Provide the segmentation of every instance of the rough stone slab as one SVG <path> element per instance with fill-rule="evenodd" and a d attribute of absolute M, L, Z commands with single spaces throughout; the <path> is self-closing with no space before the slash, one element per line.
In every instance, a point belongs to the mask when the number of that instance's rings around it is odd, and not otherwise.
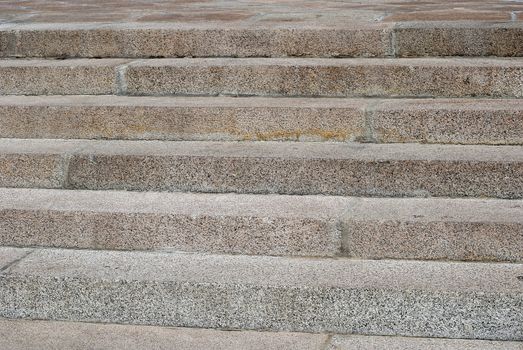
<path fill-rule="evenodd" d="M 376 142 L 413 142 L 436 143 L 485 144 L 523 144 L 523 100 L 499 99 L 495 100 L 485 99 L 392 99 L 390 100 L 382 100 L 370 109 L 372 136 Z"/>
<path fill-rule="evenodd" d="M 39 321 L 13 320 L 1 319 L 0 324 L 0 345 L 1 349 L 18 350 L 58 350 L 62 349 L 89 350 L 104 350 L 108 349 L 121 350 L 170 350 L 174 349 L 181 350 L 206 349 L 225 350 L 285 350 L 289 349 L 304 350 L 322 350 L 324 345 L 327 341 L 327 335 L 316 334 L 276 332 L 232 331 L 221 331 L 206 329 L 124 325 L 51 321 Z"/>
<path fill-rule="evenodd" d="M 331 28 L 297 25 L 260 25 L 254 26 L 205 24 L 200 22 L 195 24 L 180 24 L 158 23 L 141 24 L 133 23 L 115 23 L 108 25 L 90 23 L 70 24 L 29 24 L 15 26 L 17 38 L 14 55 L 20 57 L 130 57 L 134 58 L 167 57 L 273 57 L 300 56 L 331 57 L 386 57 L 392 52 L 390 37 L 392 25 L 383 23 L 370 26 Z"/>
<path fill-rule="evenodd" d="M 517 99 L 386 99 L 316 98 L 212 97 L 145 97 L 76 95 L 72 96 L 12 96 L 0 96 L 0 137 L 16 138 L 187 140 L 254 140 L 335 141 L 370 140 L 383 143 L 400 142 L 479 144 L 523 144 L 523 100 Z"/>
<path fill-rule="evenodd" d="M 152 249 L 253 254 L 326 256 L 341 255 L 357 258 L 376 259 L 466 260 L 523 262 L 523 201 L 510 200 L 445 199 L 429 198 L 425 199 L 407 198 L 396 199 L 307 196 L 208 194 L 22 189 L 0 189 L 0 244 L 12 246 L 43 246 L 98 249 Z"/>
<path fill-rule="evenodd" d="M 522 22 L 500 23 L 460 22 L 426 22 L 409 22 L 396 24 L 394 29 L 395 45 L 395 52 L 398 57 L 442 56 L 523 56 L 523 26 Z"/>
<path fill-rule="evenodd" d="M 39 138 L 179 139 L 242 140 L 246 139 L 307 140 L 348 140 L 364 136 L 364 110 L 369 108 L 372 120 L 373 138 L 381 142 L 413 142 L 519 144 L 523 143 L 522 101 L 518 100 L 422 99 L 382 100 L 376 105 L 376 99 L 312 99 L 296 98 L 290 99 L 210 97 L 206 98 L 193 97 L 189 98 L 103 96 L 54 96 L 38 97 L 16 96 L 0 96 L 0 111 L 3 116 L 0 132 L 2 137 Z"/>
<path fill-rule="evenodd" d="M 59 188 L 63 186 L 65 177 L 64 170 L 64 160 L 62 155 L 49 153 L 47 154 L 34 154 L 11 152 L 0 146 L 0 183 L 2 187 L 31 187 L 54 188 Z"/>
<path fill-rule="evenodd" d="M 344 195 L 367 196 L 429 196 L 523 198 L 523 149 L 519 146 L 488 146 L 393 144 L 323 143 L 308 142 L 292 143 L 283 142 L 119 141 L 12 139 L 0 139 L 0 154 L 6 159 L 30 156 L 38 160 L 52 154 L 61 154 L 67 169 L 64 187 L 82 189 L 165 190 L 176 191 Z M 16 186 L 18 175 L 0 183 L 1 187 L 42 187 L 39 183 L 23 182 Z M 27 177 L 34 176 L 36 168 L 30 167 L 17 172 Z"/>
<path fill-rule="evenodd" d="M 515 59 L 473 58 L 373 59 L 271 58 L 200 58 L 182 59 L 156 59 L 146 60 L 129 65 L 126 70 L 126 93 L 132 95 L 240 95 L 356 97 L 360 96 L 411 97 L 523 97 L 523 61 Z"/>
<path fill-rule="evenodd" d="M 127 61 L 119 59 L 72 59 L 70 60 L 0 60 L 0 94 L 25 95 L 60 95 L 83 94 L 114 94 L 118 93 L 116 67 Z"/>
<path fill-rule="evenodd" d="M 0 271 L 6 268 L 11 264 L 16 261 L 26 256 L 31 250 L 31 249 L 12 248 L 8 247 L 0 247 Z"/>
<path fill-rule="evenodd" d="M 346 213 L 342 230 L 344 236 L 343 241 L 344 255 L 367 259 L 425 259 L 464 260 L 523 261 L 523 201 L 501 200 L 455 199 L 432 198 L 428 199 L 406 198 L 352 198 Z"/>
<path fill-rule="evenodd" d="M 160 253 L 153 253 L 47 249 L 37 250 L 0 274 L 0 317 L 49 319 L 214 328 L 347 333 L 506 340 L 523 340 L 523 285 L 519 277 L 523 272 L 523 264 L 462 263 L 291 258 Z"/>
<path fill-rule="evenodd" d="M 356 336 L 334 335 L 331 340 L 326 350 L 353 350 L 357 349 L 366 350 L 418 350 L 422 349 L 427 350 L 521 350 L 523 345 L 520 342 L 476 340 L 446 339 L 413 338 L 403 337 L 387 337 L 365 336 Z"/>
<path fill-rule="evenodd" d="M 12 30 L 12 26 L 0 25 L 0 57 L 10 57 L 14 56 L 15 49 L 16 43 L 16 31 Z"/>
<path fill-rule="evenodd" d="M 155 249 L 253 254 L 321 256 L 334 256 L 340 252 L 341 237 L 338 229 L 339 219 L 346 208 L 346 200 L 340 197 L 306 196 L 297 197 L 270 195 L 266 196 L 174 193 L 139 193 L 104 191 L 92 191 L 0 189 L 0 244 L 15 246 L 46 246 L 103 249 Z"/>
<path fill-rule="evenodd" d="M 327 334 L 290 333 L 284 332 L 224 331 L 206 329 L 106 324 L 54 321 L 0 319 L 0 347 L 12 350 L 52 350 L 65 349 L 88 350 L 116 349 L 143 350 L 149 349 L 168 350 L 175 348 L 180 350 L 199 349 L 234 350 L 260 350 L 264 349 L 273 350 L 283 349 L 323 350 L 327 344 L 327 350 L 351 350 L 355 349 L 370 350 L 417 350 L 421 349 L 436 350 L 521 350 L 521 342 L 474 340 L 416 338 L 402 337 L 343 335 L 334 335 L 330 341 Z"/>
<path fill-rule="evenodd" d="M 32 138 L 129 139 L 196 140 L 276 140 L 321 141 L 327 140 L 346 141 L 364 138 L 366 134 L 365 117 L 364 109 L 368 102 L 360 99 L 335 99 L 289 98 L 169 97 L 84 96 L 0 96 L 0 137 Z"/>

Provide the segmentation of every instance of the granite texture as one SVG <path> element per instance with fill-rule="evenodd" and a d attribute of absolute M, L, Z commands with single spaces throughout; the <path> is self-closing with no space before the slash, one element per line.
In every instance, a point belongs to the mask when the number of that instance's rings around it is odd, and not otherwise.
<path fill-rule="evenodd" d="M 238 331 L 221 331 L 206 329 L 177 328 L 146 326 L 105 324 L 53 321 L 33 321 L 0 319 L 0 345 L 1 349 L 18 350 L 58 350 L 62 349 L 87 350 L 146 350 L 150 349 L 161 350 L 185 350 L 202 349 L 225 350 L 285 350 L 289 349 L 304 350 L 322 350 L 324 345 L 327 341 L 327 335 L 298 333 Z"/>
<path fill-rule="evenodd" d="M 304 98 L 222 97 L 145 97 L 76 95 L 78 96 L 0 96 L 0 137 L 13 138 L 30 138 L 162 140 L 200 140 L 241 141 L 245 140 L 326 141 L 365 141 L 385 143 L 409 142 L 462 144 L 523 145 L 523 99 L 399 99 Z"/>
<path fill-rule="evenodd" d="M 30 187 L 53 188 L 59 188 L 63 186 L 64 174 L 64 160 L 62 156 L 58 154 L 34 154 L 14 153 L 4 153 L 0 145 L 0 183 L 1 187 Z"/>
<path fill-rule="evenodd" d="M 168 97 L 81 96 L 48 96 L 44 97 L 24 96 L 0 96 L 0 137 L 34 138 L 130 139 L 193 140 L 239 140 L 348 141 L 365 138 L 367 132 L 365 122 L 364 108 L 368 102 L 356 99 L 252 98 L 208 97 L 204 98 Z"/>
<path fill-rule="evenodd" d="M 0 271 L 1 271 L 7 268 L 12 264 L 26 256 L 26 255 L 32 251 L 29 249 L 25 249 L 15 248 L 17 249 L 6 247 L 0 247 Z"/>
<path fill-rule="evenodd" d="M 0 139 L 0 153 L 8 166 L 15 160 L 28 156 L 40 160 L 53 155 L 53 159 L 61 157 L 64 164 L 62 175 L 63 187 L 71 189 L 106 189 L 257 193 L 350 195 L 359 196 L 427 196 L 523 198 L 523 149 L 519 146 L 476 146 L 397 144 L 322 143 L 308 142 L 293 143 L 287 142 L 133 141 L 49 140 Z M 6 187 L 42 187 L 40 181 L 51 181 L 55 178 L 42 173 L 35 174 L 35 167 L 17 169 L 17 176 L 4 178 L 0 185 Z M 30 182 L 31 176 L 38 176 L 39 182 Z"/>
<path fill-rule="evenodd" d="M 134 23 L 105 25 L 87 24 L 42 24 L 20 25 L 16 27 L 17 39 L 13 56 L 24 57 L 122 57 L 139 58 L 162 57 L 265 57 L 307 56 L 318 57 L 385 57 L 392 52 L 390 37 L 390 24 L 375 25 L 364 27 L 324 28 L 312 26 L 280 25 L 262 25 L 254 27 L 248 27 L 236 25 L 221 26 L 201 23 L 183 24 L 155 23 L 144 25 Z"/>
<path fill-rule="evenodd" d="M 156 59 L 138 60 L 102 59 L 34 60 L 0 60 L 0 94 L 27 95 L 73 95 L 82 94 L 161 95 L 303 96 L 344 97 L 483 97 L 523 97 L 521 86 L 523 79 L 523 62 L 517 59 L 473 58 L 353 59 L 299 58 L 182 58 L 178 59 Z"/>
<path fill-rule="evenodd" d="M 180 95 L 289 96 L 366 97 L 380 96 L 395 97 L 523 97 L 523 62 L 517 59 L 469 58 L 379 59 L 268 58 L 194 58 L 192 59 L 153 59 L 132 63 L 126 67 L 125 77 L 126 81 L 125 92 L 130 95 Z"/>
<path fill-rule="evenodd" d="M 200 349 L 231 350 L 277 350 L 281 349 L 320 350 L 380 350 L 384 349 L 397 350 L 521 350 L 520 342 L 499 341 L 419 338 L 375 336 L 340 335 L 277 332 L 223 331 L 206 329 L 129 325 L 103 324 L 75 322 L 0 319 L 0 347 L 12 350 L 49 350 L 67 349 L 86 350 L 104 350 L 109 348 L 117 350 L 143 350 L 148 349 L 169 350 L 174 348 L 179 350 Z"/>
<path fill-rule="evenodd" d="M 60 191 L 13 189 L 2 189 L 0 199 L 0 244 L 15 246 L 49 246 L 78 248 L 140 250 L 149 249 L 277 255 L 333 256 L 339 253 L 341 239 L 338 226 L 340 217 L 346 209 L 346 202 L 343 198 L 329 197 L 309 197 L 237 195 L 194 194 L 182 193 L 139 193 L 104 191 Z"/>
<path fill-rule="evenodd" d="M 0 317 L 30 318 L 214 328 L 397 335 L 428 337 L 469 338 L 501 340 L 523 340 L 523 286 L 518 276 L 523 273 L 521 264 L 455 263 L 290 258 L 95 251 L 37 250 L 0 274 Z"/>
<path fill-rule="evenodd" d="M 497 261 L 523 262 L 523 254 L 520 248 L 523 244 L 523 202 L 514 200 L 383 198 L 366 198 L 310 196 L 207 194 L 28 189 L 0 189 L 0 244 L 11 246 L 35 246 L 127 250 L 175 250 L 199 252 L 218 252 L 250 254 L 309 256 L 343 256 L 372 259 L 399 259 Z"/>
<path fill-rule="evenodd" d="M 523 201 L 509 201 L 470 199 L 464 200 L 432 198 L 428 199 L 360 198 L 353 198 L 344 218 L 342 229 L 343 235 L 343 252 L 348 256 L 369 259 L 406 259 L 498 261 L 523 261 Z"/>
<path fill-rule="evenodd" d="M 123 64 L 126 60 L 116 59 L 99 60 L 89 59 L 79 59 L 77 60 L 0 60 L 0 94 L 5 95 L 59 95 L 82 94 L 115 94 L 118 90 L 116 72 L 116 66 Z"/>
<path fill-rule="evenodd" d="M 375 0 L 363 2 L 356 0 L 337 1 L 333 0 L 316 1 L 306 0 L 282 2 L 253 0 L 183 1 L 156 1 L 154 6 L 148 6 L 147 2 L 135 0 L 117 1 L 103 1 L 95 0 L 84 3 L 70 0 L 62 1 L 49 1 L 3 2 L 0 14 L 0 29 L 16 28 L 16 37 L 11 47 L 0 51 L 0 55 L 63 57 L 124 57 L 231 56 L 235 57 L 256 56 L 322 56 L 339 57 L 356 56 L 475 55 L 522 56 L 521 34 L 523 6 L 517 1 L 474 0 L 456 2 L 448 1 Z"/>
<path fill-rule="evenodd" d="M 395 52 L 398 57 L 439 56 L 523 56 L 523 26 L 517 22 L 508 23 L 456 22 L 444 22 L 435 24 L 430 22 L 409 22 L 396 24 L 394 29 L 395 39 Z"/>
<path fill-rule="evenodd" d="M 377 142 L 412 142 L 435 143 L 473 144 L 523 144 L 523 101 L 515 99 L 431 99 L 402 99 L 394 100 L 380 100 L 368 110 L 372 139 Z"/>
<path fill-rule="evenodd" d="M 385 349 L 390 350 L 418 350 L 422 349 L 427 350 L 521 350 L 523 345 L 521 342 L 506 342 L 478 340 L 442 339 L 437 339 L 398 337 L 353 336 L 334 335 L 331 340 L 326 350 L 381 350 Z"/>

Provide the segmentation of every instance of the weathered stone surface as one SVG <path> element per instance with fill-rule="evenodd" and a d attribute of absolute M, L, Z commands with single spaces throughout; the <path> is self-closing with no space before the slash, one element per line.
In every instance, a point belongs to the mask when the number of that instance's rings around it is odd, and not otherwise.
<path fill-rule="evenodd" d="M 392 52 L 390 38 L 391 25 L 385 24 L 359 27 L 327 28 L 298 25 L 261 25 L 248 27 L 235 25 L 224 26 L 200 23 L 194 24 L 173 24 L 163 23 L 139 24 L 135 23 L 103 25 L 90 24 L 34 24 L 17 26 L 16 55 L 20 57 L 132 57 L 136 58 L 163 57 L 275 57 L 298 56 L 333 57 L 384 57 Z"/>
<path fill-rule="evenodd" d="M 357 96 L 424 97 L 461 97 L 474 96 L 497 97 L 523 97 L 521 86 L 523 79 L 523 62 L 516 59 L 477 58 L 473 59 L 338 59 L 304 58 L 196 58 L 192 59 L 155 59 L 132 61 L 116 59 L 26 60 L 0 60 L 0 94 L 29 95 L 121 94 L 138 95 L 220 95 L 320 96 L 333 97 Z"/>
<path fill-rule="evenodd" d="M 412 142 L 435 143 L 484 144 L 523 144 L 523 100 L 499 99 L 494 100 L 470 99 L 399 99 L 395 100 L 382 100 L 371 108 L 370 115 L 372 136 L 376 142 Z"/>
<path fill-rule="evenodd" d="M 276 58 L 212 58 L 196 59 L 159 59 L 136 62 L 126 67 L 126 92 L 131 95 L 221 95 L 318 96 L 342 97 L 347 96 L 436 97 L 459 97 L 476 96 L 503 97 L 523 97 L 523 61 L 515 59 L 465 58 L 387 59 L 360 59 Z"/>
<path fill-rule="evenodd" d="M 522 264 L 461 263 L 290 258 L 153 253 L 74 250 L 37 250 L 0 274 L 0 317 L 50 319 L 197 327 L 397 335 L 514 340 L 523 340 L 523 287 L 519 277 L 523 272 Z"/>
<path fill-rule="evenodd" d="M 321 350 L 327 341 L 327 335 L 317 334 L 274 332 L 232 331 L 221 331 L 205 329 L 175 328 L 147 326 L 83 323 L 76 322 L 11 320 L 3 319 L 0 323 L 0 345 L 1 349 L 18 350 L 57 350 L 61 349 L 90 350 L 147 350 L 151 349 L 160 350 L 185 350 L 204 349 L 227 350 L 285 350 L 289 349 L 304 350 Z"/>
<path fill-rule="evenodd" d="M 346 199 L 334 197 L 232 195 L 173 193 L 140 193 L 105 191 L 59 191 L 16 189 L 0 189 L 0 244 L 15 246 L 48 246 L 101 249 L 152 249 L 253 254 L 321 256 L 333 256 L 339 253 L 341 239 L 338 227 L 340 217 L 346 209 Z"/>
<path fill-rule="evenodd" d="M 29 154 L 36 159 L 44 159 L 50 155 L 62 155 L 67 169 L 66 188 L 85 189 L 166 190 L 174 191 L 347 195 L 364 196 L 431 196 L 523 198 L 523 149 L 519 146 L 469 146 L 398 144 L 316 143 L 312 142 L 290 143 L 275 142 L 131 141 L 41 140 L 0 139 L 0 154 L 8 160 L 3 163 L 10 166 L 10 159 L 18 159 Z M 11 187 L 39 187 L 39 183 L 24 182 L 16 186 L 19 176 L 15 174 L 0 185 Z M 25 174 L 33 177 L 36 169 L 30 167 Z"/>
<path fill-rule="evenodd" d="M 16 43 L 16 35 L 14 30 L 12 30 L 12 26 L 8 25 L 0 25 L 0 57 L 10 57 L 14 56 L 14 52 Z"/>
<path fill-rule="evenodd" d="M 148 349 L 169 350 L 174 348 L 180 350 L 206 349 L 227 350 L 277 350 L 281 349 L 318 350 L 325 349 L 326 344 L 328 350 L 381 350 L 385 349 L 398 350 L 521 350 L 520 342 L 475 340 L 373 336 L 343 335 L 335 335 L 329 340 L 326 334 L 291 333 L 285 332 L 221 331 L 206 329 L 129 325 L 103 324 L 76 322 L 0 319 L 0 346 L 5 349 L 16 350 L 49 350 L 54 349 L 99 350 L 111 348 L 117 350 L 144 350 Z"/>
<path fill-rule="evenodd" d="M 402 259 L 420 259 L 518 261 L 523 261 L 523 201 L 509 201 L 468 199 L 464 200 L 432 198 L 428 199 L 352 198 L 346 214 L 342 230 L 344 235 L 343 242 L 344 253 L 349 256 L 367 259 L 397 258 Z"/>
<path fill-rule="evenodd" d="M 521 22 L 501 23 L 469 22 L 452 22 L 417 22 L 397 23 L 394 29 L 395 37 L 395 52 L 398 57 L 438 56 L 523 56 L 523 26 Z"/>
<path fill-rule="evenodd" d="M 118 92 L 117 85 L 116 66 L 123 64 L 126 60 L 116 59 L 97 60 L 91 59 L 79 59 L 77 60 L 0 60 L 0 94 L 7 95 L 60 95 L 83 94 L 113 94 Z"/>
<path fill-rule="evenodd" d="M 45 246 L 102 249 L 152 249 L 253 254 L 323 256 L 343 255 L 356 258 L 393 259 L 500 261 L 523 262 L 523 202 L 512 200 L 381 198 L 362 198 L 311 196 L 208 194 L 22 189 L 0 189 L 0 244 L 12 246 Z"/>
<path fill-rule="evenodd" d="M 185 140 L 244 140 L 347 141 L 364 138 L 366 134 L 365 117 L 364 109 L 368 101 L 356 99 L 254 98 L 210 97 L 203 98 L 193 97 L 135 97 L 113 96 L 48 96 L 44 97 L 24 96 L 0 96 L 0 137 L 34 138 L 140 139 Z"/>
<path fill-rule="evenodd" d="M 154 7 L 142 2 L 130 1 L 111 3 L 97 1 L 83 4 L 68 0 L 59 2 L 31 3 L 29 7 L 15 2 L 3 4 L 0 16 L 0 28 L 7 25 L 16 27 L 18 31 L 17 55 L 62 57 L 67 56 L 80 57 L 223 56 L 279 56 L 290 55 L 339 56 L 436 55 L 481 55 L 522 56 L 521 29 L 521 5 L 514 1 L 505 3 L 495 0 L 469 1 L 457 3 L 452 1 L 413 2 L 408 0 L 380 0 L 363 3 L 357 0 L 337 1 L 294 1 L 287 3 L 278 2 L 242 1 L 185 2 L 157 1 Z"/>
<path fill-rule="evenodd" d="M 346 141 L 367 140 L 378 142 L 408 142 L 464 144 L 523 144 L 523 99 L 398 99 L 305 98 L 221 97 L 157 97 L 91 96 L 81 95 L 77 96 L 0 96 L 0 137 L 15 138 L 49 138 L 175 140 L 238 140 Z"/>
<path fill-rule="evenodd" d="M 25 249 L 5 247 L 0 247 L 0 271 L 1 271 L 7 268 L 11 264 L 24 257 L 32 250 L 28 249 Z"/>
<path fill-rule="evenodd" d="M 422 349 L 427 350 L 521 350 L 521 342 L 507 342 L 476 340 L 446 339 L 437 339 L 398 337 L 351 336 L 334 335 L 329 345 L 326 350 L 352 350 L 356 349 L 367 350 L 418 350 Z"/>

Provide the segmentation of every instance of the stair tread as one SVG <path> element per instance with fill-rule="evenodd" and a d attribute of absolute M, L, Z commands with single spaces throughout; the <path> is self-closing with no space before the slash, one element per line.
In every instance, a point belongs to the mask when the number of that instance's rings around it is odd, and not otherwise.
<path fill-rule="evenodd" d="M 504 261 L 523 261 L 523 256 L 519 247 L 523 242 L 523 200 L 420 198 L 369 198 L 312 196 L 185 193 L 27 189 L 2 188 L 0 192 L 0 217 L 4 225 L 0 230 L 0 245 L 25 246 L 45 246 L 106 249 L 159 249 L 207 252 L 307 256 L 346 256 L 362 258 L 437 259 Z"/>
<path fill-rule="evenodd" d="M 367 289 L 390 290 L 415 290 L 439 292 L 478 292 L 505 295 L 521 295 L 523 288 L 521 281 L 517 278 L 523 271 L 523 264 L 452 262 L 439 262 L 384 260 L 355 260 L 343 258 L 332 259 L 229 255 L 167 252 L 112 251 L 78 250 L 41 248 L 35 249 L 23 248 L 24 252 L 31 251 L 25 257 L 2 271 L 3 278 L 21 276 L 65 279 L 71 277 L 82 279 L 100 279 L 111 280 L 204 283 L 223 285 L 234 285 L 241 284 L 255 286 L 323 288 Z M 20 248 L 3 247 L 2 252 L 17 253 Z"/>
<path fill-rule="evenodd" d="M 12 350 L 28 350 L 69 349 L 86 350 L 96 348 L 103 348 L 137 350 L 144 350 L 152 348 L 160 350 L 177 348 L 178 350 L 211 348 L 217 350 L 283 350 L 287 349 L 314 350 L 334 349 L 347 350 L 356 348 L 364 350 L 388 349 L 397 350 L 422 349 L 433 350 L 461 350 L 466 349 L 487 350 L 517 350 L 521 348 L 519 342 L 448 339 L 437 339 L 379 336 L 333 335 L 332 338 L 327 334 L 276 332 L 230 331 L 203 329 L 111 324 L 102 324 L 75 322 L 27 320 L 12 320 L 0 319 L 0 347 Z"/>
<path fill-rule="evenodd" d="M 0 317 L 67 320 L 212 328 L 273 330 L 463 338 L 502 340 L 521 340 L 523 286 L 521 282 L 523 264 L 448 262 L 436 262 L 279 257 L 183 253 L 73 250 L 55 249 L 33 249 L 28 255 L 4 268 L 0 275 Z M 17 248 L 3 247 L 2 254 L 18 252 Z"/>
<path fill-rule="evenodd" d="M 197 141 L 168 141 L 92 140 L 34 139 L 5 139 L 0 139 L 0 154 L 34 154 L 103 155 L 132 155 L 214 157 L 235 158 L 253 157 L 268 158 L 307 159 L 347 159 L 377 161 L 410 160 L 445 161 L 461 161 L 497 162 L 506 163 L 523 161 L 523 146 L 511 145 L 496 146 L 482 145 L 449 145 L 409 143 L 403 144 L 380 144 L 347 142 L 349 143 L 286 142 L 262 141 L 244 142 Z"/>
<path fill-rule="evenodd" d="M 407 196 L 523 198 L 523 146 L 388 144 L 295 142 L 145 141 L 123 141 L 32 139 L 0 139 L 0 159 L 8 171 L 0 173 L 0 187 L 27 187 L 92 189 L 161 190 L 166 191 L 304 194 L 397 197 Z"/>

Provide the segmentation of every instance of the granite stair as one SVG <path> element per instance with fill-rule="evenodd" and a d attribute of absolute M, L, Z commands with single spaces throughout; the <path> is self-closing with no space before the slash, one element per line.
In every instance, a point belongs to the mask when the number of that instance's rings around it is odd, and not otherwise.
<path fill-rule="evenodd" d="M 131 0 L 100 4 L 69 1 L 0 4 L 0 349 L 312 349 L 316 350 L 381 349 L 521 349 L 523 340 L 523 45 L 522 5 L 489 1 L 409 3 L 403 0 L 294 2 L 224 1 L 156 1 L 154 6 Z"/>

